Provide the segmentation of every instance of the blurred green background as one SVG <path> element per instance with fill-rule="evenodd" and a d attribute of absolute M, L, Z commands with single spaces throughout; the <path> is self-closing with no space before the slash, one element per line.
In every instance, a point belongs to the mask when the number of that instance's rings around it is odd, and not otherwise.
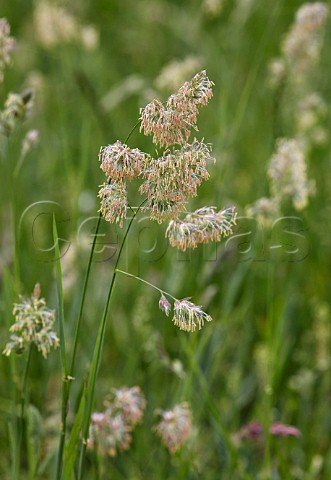
<path fill-rule="evenodd" d="M 197 137 L 211 143 L 217 163 L 209 168 L 211 179 L 200 188 L 191 208 L 212 204 L 221 208 L 236 204 L 239 216 L 234 239 L 183 254 L 170 247 L 164 237 L 166 227 L 141 216 L 130 234 L 121 268 L 150 281 L 180 298 L 189 297 L 212 315 L 214 321 L 195 334 L 180 332 L 159 310 L 157 293 L 131 278 L 119 277 L 114 291 L 96 393 L 95 410 L 102 408 L 104 398 L 113 387 L 139 385 L 148 399 L 143 423 L 136 429 L 131 449 L 114 459 L 102 459 L 98 475 L 93 454 L 88 457 L 86 478 L 141 479 L 331 479 L 331 435 L 330 276 L 330 139 L 312 149 L 308 161 L 308 176 L 316 181 L 316 193 L 305 210 L 297 214 L 302 244 L 296 257 L 285 252 L 293 238 L 285 234 L 285 247 L 279 252 L 269 248 L 277 241 L 278 231 L 258 230 L 254 221 L 243 218 L 246 206 L 268 193 L 267 166 L 278 136 L 292 137 L 292 125 L 275 117 L 277 98 L 268 81 L 268 63 L 280 53 L 280 45 L 302 2 L 238 0 L 211 1 L 109 0 L 51 2 L 69 12 L 74 25 L 61 21 L 63 37 L 53 42 L 40 1 L 1 0 L 0 16 L 8 19 L 17 44 L 12 66 L 6 69 L 0 92 L 2 106 L 8 93 L 34 87 L 36 103 L 28 120 L 16 131 L 11 140 L 8 158 L 2 158 L 3 179 L 7 178 L 8 162 L 15 162 L 26 130 L 37 128 L 41 139 L 25 160 L 15 186 L 1 186 L 1 337 L 6 344 L 13 302 L 19 293 L 30 294 L 38 280 L 50 307 L 57 306 L 52 243 L 52 213 L 56 214 L 63 258 L 67 345 L 70 349 L 98 206 L 97 191 L 104 178 L 98 162 L 99 147 L 124 139 L 139 119 L 139 109 L 157 96 L 164 101 L 178 86 L 175 73 L 167 79 L 161 72 L 168 63 L 188 59 L 186 81 L 203 68 L 215 85 L 213 98 L 199 116 Z M 40 478 L 52 478 L 59 423 L 61 376 L 58 352 L 53 352 L 46 362 L 34 352 L 30 381 L 30 402 L 38 411 Z M 76 400 L 91 356 L 111 276 L 114 254 L 123 232 L 118 226 L 104 223 L 93 267 L 85 311 L 78 366 L 71 407 L 75 412 Z M 184 399 L 192 405 L 194 430 L 187 444 L 172 457 L 151 432 L 154 408 L 167 408 Z M 7 357 L 1 358 L 0 478 L 10 478 L 10 458 L 8 422 L 12 376 Z M 302 434 L 297 438 L 265 438 L 260 442 L 249 441 L 237 442 L 234 434 L 250 421 L 265 422 L 267 418 L 296 426 Z M 22 286 L 17 293 L 11 282 L 10 188 L 14 188 L 20 228 L 19 247 Z M 314 90 L 319 91 L 328 105 L 331 97 L 330 56 L 330 24 L 328 20 L 319 66 L 314 73 Z M 154 153 L 152 141 L 135 130 L 128 145 Z M 134 183 L 130 187 L 131 204 L 140 204 L 141 198 Z M 322 125 L 330 131 L 330 110 Z"/>

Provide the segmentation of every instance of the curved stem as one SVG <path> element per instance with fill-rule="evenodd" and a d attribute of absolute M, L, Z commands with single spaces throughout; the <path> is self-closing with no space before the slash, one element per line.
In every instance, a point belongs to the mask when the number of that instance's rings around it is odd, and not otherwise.
<path fill-rule="evenodd" d="M 121 273 L 129 277 L 135 278 L 135 279 L 144 283 L 160 292 L 160 293 L 168 296 L 174 300 L 174 301 L 178 301 L 178 299 L 170 294 L 171 293 L 166 292 L 163 290 L 145 280 L 141 278 L 127 272 L 123 271 L 119 269 L 116 269 L 115 272 Z"/>
<path fill-rule="evenodd" d="M 96 379 L 100 363 L 104 340 L 106 324 L 110 301 L 117 273 L 117 269 L 126 240 L 134 219 L 142 206 L 146 202 L 146 198 L 139 206 L 137 210 L 132 217 L 126 231 L 116 260 L 105 306 L 99 328 L 98 335 L 95 346 L 91 366 L 91 370 L 89 375 L 86 394 L 87 396 L 86 401 L 85 412 L 82 429 L 82 433 L 83 439 L 80 454 L 79 464 L 78 479 L 82 480 L 84 461 L 86 451 L 91 417 L 94 398 L 94 394 Z"/>
<path fill-rule="evenodd" d="M 141 120 L 139 120 L 134 126 L 131 130 L 126 138 L 124 143 L 126 144 L 130 137 L 137 127 L 141 124 Z"/>

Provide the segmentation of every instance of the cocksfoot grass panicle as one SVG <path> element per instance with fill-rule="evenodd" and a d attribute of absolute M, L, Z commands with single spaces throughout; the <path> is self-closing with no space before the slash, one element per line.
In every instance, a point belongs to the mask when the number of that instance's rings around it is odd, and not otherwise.
<path fill-rule="evenodd" d="M 307 83 L 312 76 L 319 60 L 323 42 L 323 38 L 324 26 L 329 13 L 329 8 L 325 3 L 319 2 L 306 3 L 299 7 L 294 21 L 286 35 L 281 45 L 281 57 L 271 60 L 269 69 L 270 79 L 270 84 L 277 88 L 285 82 L 289 82 L 294 88 L 307 89 Z"/>
<path fill-rule="evenodd" d="M 326 4 L 321 2 L 303 4 L 298 10 L 293 24 L 284 40 L 282 47 L 282 52 L 288 68 L 292 74 L 307 73 L 315 66 L 319 59 L 322 43 L 322 37 L 323 29 L 329 10 Z M 298 82 L 301 79 L 297 78 Z"/>
<path fill-rule="evenodd" d="M 154 133 L 153 142 L 168 147 L 161 156 L 156 159 L 136 148 L 132 149 L 118 140 L 113 144 L 101 148 L 99 154 L 102 169 L 107 177 L 107 184 L 102 185 L 99 194 L 101 201 L 101 213 L 108 222 L 118 222 L 122 227 L 128 205 L 125 180 L 141 177 L 143 181 L 139 189 L 141 194 L 147 194 L 147 199 L 142 209 L 149 212 L 151 219 L 161 223 L 166 220 L 174 220 L 181 212 L 185 211 L 188 199 L 197 195 L 197 190 L 201 183 L 209 178 L 207 165 L 216 161 L 211 153 L 211 145 L 195 139 L 189 144 L 188 139 L 192 128 L 196 128 L 196 124 L 199 107 L 206 105 L 211 97 L 213 83 L 208 78 L 205 71 L 201 71 L 194 76 L 191 81 L 184 83 L 177 92 L 169 97 L 164 106 L 157 98 L 141 110 L 141 129 L 146 134 Z"/>
<path fill-rule="evenodd" d="M 315 192 L 315 182 L 308 179 L 306 162 L 307 150 L 306 144 L 303 139 L 295 138 L 290 139 L 282 138 L 276 142 L 276 151 L 270 159 L 267 172 L 270 185 L 270 197 L 262 197 L 246 207 L 246 214 L 256 219 L 258 226 L 262 228 L 270 228 L 278 216 L 283 211 L 283 207 L 286 203 L 290 203 L 295 210 L 300 211 L 307 207 L 310 198 Z"/>
<path fill-rule="evenodd" d="M 222 238 L 232 234 L 232 228 L 236 223 L 236 213 L 234 207 L 229 208 L 222 211 L 216 212 L 215 207 L 202 207 L 194 212 L 186 215 L 184 219 L 171 220 L 166 231 L 166 237 L 168 237 L 170 245 L 174 246 L 180 250 L 184 251 L 188 248 L 194 249 L 200 244 L 204 244 L 213 241 L 220 241 Z"/>
<path fill-rule="evenodd" d="M 12 333 L 11 340 L 6 346 L 3 352 L 7 357 L 13 353 L 21 353 L 28 345 L 35 344 L 38 350 L 46 359 L 51 349 L 59 347 L 59 340 L 54 330 L 55 316 L 55 311 L 48 308 L 44 298 L 40 298 L 40 287 L 37 283 L 31 298 L 26 298 L 20 297 L 21 303 L 14 303 L 13 314 L 15 317 L 15 322 L 10 328 L 10 332 Z"/>
<path fill-rule="evenodd" d="M 6 18 L 0 18 L 0 85 L 3 81 L 4 75 L 4 70 L 6 66 L 10 64 L 11 60 L 11 55 L 15 48 L 15 40 L 10 35 L 10 26 Z"/>
<path fill-rule="evenodd" d="M 170 410 L 156 410 L 154 413 L 162 418 L 154 428 L 155 433 L 159 436 L 170 453 L 173 454 L 180 449 L 182 445 L 186 442 L 190 435 L 192 428 L 192 414 L 190 406 L 186 401 L 176 405 Z"/>
<path fill-rule="evenodd" d="M 279 139 L 277 143 L 277 149 L 275 153 L 271 158 L 268 170 L 268 175 L 271 181 L 271 189 L 273 197 L 276 199 L 278 204 L 281 204 L 284 200 L 288 199 L 292 202 L 295 209 L 300 210 L 304 209 L 308 203 L 309 196 L 313 193 L 313 183 L 308 181 L 307 176 L 305 158 L 305 152 L 303 147 L 297 139 Z"/>
<path fill-rule="evenodd" d="M 33 103 L 33 94 L 32 90 L 28 89 L 19 94 L 10 93 L 8 96 L 3 109 L 0 113 L 0 133 L 1 133 L 8 137 L 13 133 L 18 124 L 26 119 L 31 108 Z"/>
<path fill-rule="evenodd" d="M 132 441 L 132 432 L 136 425 L 141 421 L 146 405 L 146 400 L 139 387 L 136 386 L 131 388 L 125 387 L 113 390 L 110 400 L 106 400 L 107 409 L 103 412 L 96 412 L 92 414 L 88 443 L 88 448 L 97 448 L 101 454 L 114 457 L 120 452 L 128 449 Z"/>
<path fill-rule="evenodd" d="M 288 63 L 292 63 L 291 69 L 296 68 L 302 72 L 313 66 L 318 61 L 321 47 L 321 29 L 324 24 L 328 14 L 328 7 L 323 2 L 317 2 L 313 3 L 307 3 L 301 6 L 297 12 L 294 23 L 291 28 L 284 41 L 282 49 L 284 56 Z"/>

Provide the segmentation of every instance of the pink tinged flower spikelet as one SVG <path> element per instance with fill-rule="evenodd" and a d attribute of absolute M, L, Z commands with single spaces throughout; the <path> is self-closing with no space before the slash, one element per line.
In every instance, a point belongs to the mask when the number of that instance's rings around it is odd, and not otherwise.
<path fill-rule="evenodd" d="M 195 75 L 190 82 L 185 82 L 178 92 L 179 96 L 183 96 L 193 103 L 198 106 L 206 106 L 213 95 L 212 88 L 215 84 L 207 77 L 205 69 Z"/>
<path fill-rule="evenodd" d="M 140 192 L 147 194 L 148 203 L 144 209 L 149 209 L 151 218 L 157 220 L 161 223 L 164 219 L 173 218 L 182 210 L 187 199 L 197 195 L 197 189 L 203 181 L 209 179 L 209 174 L 207 170 L 207 164 L 216 161 L 211 155 L 211 146 L 195 139 L 192 144 L 186 144 L 179 149 L 168 151 L 160 158 L 151 160 L 147 163 L 143 174 L 145 181 L 140 188 Z"/>
<path fill-rule="evenodd" d="M 248 440 L 259 441 L 263 438 L 264 432 L 264 428 L 259 421 L 252 421 L 242 427 L 239 431 L 235 433 L 235 438 L 240 441 L 244 440 Z M 293 426 L 277 422 L 271 424 L 269 431 L 270 431 L 271 435 L 279 437 L 299 437 L 301 434 L 300 430 Z"/>
<path fill-rule="evenodd" d="M 171 305 L 167 298 L 165 297 L 163 293 L 162 292 L 159 302 L 159 306 L 160 310 L 164 312 L 168 317 L 171 310 Z"/>
<path fill-rule="evenodd" d="M 164 444 L 168 449 L 171 454 L 175 453 L 185 442 L 189 437 L 192 427 L 192 414 L 190 406 L 186 401 L 178 404 L 171 410 L 164 411 L 158 410 L 154 413 L 161 416 L 161 421 L 154 427 L 154 431 L 162 440 Z"/>
<path fill-rule="evenodd" d="M 200 331 L 203 326 L 205 321 L 209 322 L 212 321 L 212 317 L 203 311 L 201 307 L 196 305 L 185 298 L 181 300 L 176 300 L 174 304 L 174 310 L 173 323 L 177 326 L 182 330 L 188 332 L 195 332 L 197 325 Z"/>
<path fill-rule="evenodd" d="M 136 148 L 134 149 L 129 148 L 126 144 L 122 144 L 118 139 L 114 144 L 109 145 L 105 147 L 101 147 L 99 154 L 99 159 L 101 162 L 100 166 L 104 173 L 113 180 L 119 180 L 124 179 L 131 180 L 135 177 L 139 176 L 143 166 L 146 161 L 147 155 Z"/>
<path fill-rule="evenodd" d="M 111 408 L 115 411 L 119 412 L 122 416 L 126 424 L 132 428 L 141 420 L 146 406 L 146 400 L 139 387 L 134 387 L 130 388 L 125 387 L 113 391 L 113 399 L 111 403 Z"/>
<path fill-rule="evenodd" d="M 164 221 L 168 219 L 173 218 L 180 212 L 184 209 L 185 205 L 185 201 L 176 201 L 167 199 L 153 198 L 152 196 L 143 209 L 144 211 L 149 210 L 150 220 L 156 220 L 160 225 Z"/>
<path fill-rule="evenodd" d="M 39 131 L 35 129 L 33 129 L 28 131 L 22 143 L 21 153 L 23 156 L 27 155 L 34 146 L 38 143 L 39 139 Z"/>
<path fill-rule="evenodd" d="M 275 436 L 287 437 L 290 436 L 295 437 L 299 437 L 301 434 L 300 430 L 293 426 L 280 423 L 273 423 L 270 428 L 270 433 Z"/>
<path fill-rule="evenodd" d="M 123 224 L 123 221 L 126 217 L 127 208 L 128 206 L 126 185 L 125 181 L 121 180 L 113 180 L 108 183 L 104 183 L 101 187 L 99 191 L 98 195 L 101 199 L 100 211 L 105 219 L 111 223 L 118 222 L 122 228 Z"/>
<path fill-rule="evenodd" d="M 222 237 L 227 236 L 232 233 L 232 228 L 235 224 L 236 214 L 234 207 L 229 208 L 222 211 L 216 212 L 214 207 L 203 207 L 188 215 L 182 220 L 177 219 L 170 221 L 169 225 L 166 231 L 166 237 L 168 237 L 170 244 L 180 250 L 184 251 L 188 248 L 195 248 L 200 244 L 212 241 L 220 241 Z"/>
<path fill-rule="evenodd" d="M 170 96 L 164 106 L 158 99 L 155 99 L 143 109 L 141 109 L 141 131 L 143 130 L 145 135 L 153 134 L 153 143 L 158 144 L 162 147 L 177 144 L 182 144 L 186 143 L 190 135 L 191 128 L 196 128 L 197 117 L 198 113 L 198 107 L 206 105 L 212 96 L 212 88 L 213 84 L 208 78 L 205 71 L 201 71 L 200 73 L 196 74 L 190 82 L 185 82 L 176 94 Z"/>
<path fill-rule="evenodd" d="M 97 447 L 99 451 L 102 455 L 108 455 L 112 457 L 115 457 L 119 451 L 123 451 L 128 449 L 132 441 L 131 428 L 126 424 L 122 414 L 114 414 L 111 407 L 104 412 L 96 412 L 92 414 L 91 423 L 89 434 L 88 445 L 89 448 L 93 448 Z"/>

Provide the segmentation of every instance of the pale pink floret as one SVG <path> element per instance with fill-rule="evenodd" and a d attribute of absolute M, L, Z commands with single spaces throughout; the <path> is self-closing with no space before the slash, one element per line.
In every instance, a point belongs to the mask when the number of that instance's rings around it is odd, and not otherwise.
<path fill-rule="evenodd" d="M 209 322 L 212 321 L 212 317 L 203 311 L 200 306 L 198 306 L 186 299 L 181 300 L 176 300 L 174 304 L 174 312 L 173 323 L 177 326 L 182 330 L 188 332 L 195 332 L 197 325 L 200 331 L 203 326 L 205 321 Z"/>
<path fill-rule="evenodd" d="M 184 251 L 188 248 L 196 248 L 199 244 L 208 243 L 212 241 L 220 241 L 222 237 L 227 236 L 232 233 L 232 228 L 235 224 L 236 214 L 234 207 L 232 207 L 222 211 L 216 212 L 214 207 L 203 207 L 188 215 L 182 220 L 178 219 L 170 221 L 169 225 L 166 231 L 166 236 L 168 237 L 170 244 L 180 250 Z"/>
<path fill-rule="evenodd" d="M 131 428 L 127 426 L 123 418 L 120 414 L 114 414 L 111 409 L 108 409 L 104 412 L 96 412 L 92 415 L 88 441 L 87 444 L 89 448 L 93 448 L 97 447 L 99 451 L 102 455 L 107 455 L 111 457 L 115 457 L 120 452 L 128 449 L 132 441 Z"/>
<path fill-rule="evenodd" d="M 175 453 L 183 445 L 190 435 L 192 427 L 192 413 L 189 404 L 186 402 L 182 402 L 174 407 L 172 410 L 162 411 L 156 411 L 155 413 L 161 416 L 161 421 L 153 428 L 168 449 L 171 454 Z"/>
<path fill-rule="evenodd" d="M 121 413 L 127 425 L 134 427 L 142 418 L 144 410 L 146 406 L 146 401 L 139 387 L 134 387 L 130 388 L 124 387 L 120 389 L 114 390 L 113 395 L 113 399 L 111 403 L 113 409 Z"/>
<path fill-rule="evenodd" d="M 125 182 L 122 180 L 115 181 L 115 180 L 108 183 L 104 183 L 101 187 L 99 191 L 98 195 L 101 199 L 101 205 L 99 210 L 102 214 L 106 221 L 108 221 L 112 223 L 117 222 L 119 223 L 121 228 L 123 225 L 123 221 L 126 217 L 127 208 L 128 206 L 126 186 Z"/>
<path fill-rule="evenodd" d="M 211 149 L 209 145 L 200 142 L 195 139 L 192 144 L 185 144 L 180 149 L 176 149 L 171 152 L 167 152 L 161 157 L 157 159 L 153 159 L 147 163 L 143 175 L 145 179 L 144 183 L 140 186 L 140 192 L 147 194 L 148 202 L 145 208 L 149 209 L 151 218 L 157 220 L 161 223 L 164 219 L 174 218 L 183 208 L 187 199 L 197 195 L 197 190 L 203 181 L 209 179 L 209 174 L 207 170 L 207 164 L 213 162 L 214 158 L 211 155 Z"/>
<path fill-rule="evenodd" d="M 171 305 L 167 298 L 163 295 L 165 294 L 161 294 L 161 296 L 159 302 L 159 306 L 160 310 L 162 310 L 168 317 L 171 310 Z"/>
<path fill-rule="evenodd" d="M 101 147 L 99 154 L 99 159 L 101 162 L 101 168 L 107 176 L 114 180 L 119 180 L 124 179 L 131 180 L 135 177 L 139 176 L 148 155 L 142 152 L 138 148 L 133 149 L 129 148 L 126 144 L 122 144 L 118 139 L 114 144 L 109 145 L 105 147 Z"/>
<path fill-rule="evenodd" d="M 97 448 L 102 455 L 115 456 L 120 452 L 128 449 L 132 441 L 132 432 L 137 423 L 141 421 L 146 404 L 145 398 L 139 387 L 134 387 L 130 388 L 125 387 L 113 390 L 110 401 L 106 402 L 107 407 L 104 412 L 94 412 L 92 415 L 88 443 L 88 448 Z"/>
<path fill-rule="evenodd" d="M 293 426 L 280 423 L 273 423 L 271 426 L 270 431 L 272 435 L 277 436 L 283 436 L 287 437 L 288 436 L 292 436 L 297 437 L 301 435 L 300 430 Z"/>
<path fill-rule="evenodd" d="M 141 109 L 141 129 L 145 135 L 153 134 L 153 142 L 161 146 L 167 146 L 175 144 L 182 144 L 186 143 L 190 135 L 191 129 L 196 127 L 198 112 L 198 107 L 206 105 L 212 96 L 212 88 L 213 84 L 208 78 L 205 71 L 201 71 L 192 78 L 191 82 L 185 82 L 176 94 L 170 96 L 164 106 L 158 99 L 155 99 L 143 109 Z"/>
<path fill-rule="evenodd" d="M 234 436 L 239 440 L 252 440 L 257 441 L 262 440 L 265 431 L 263 425 L 258 421 L 252 421 L 241 428 Z M 299 437 L 301 434 L 300 430 L 295 427 L 291 425 L 284 424 L 277 422 L 273 422 L 270 427 L 270 431 L 271 435 L 275 436 L 284 437 Z"/>

